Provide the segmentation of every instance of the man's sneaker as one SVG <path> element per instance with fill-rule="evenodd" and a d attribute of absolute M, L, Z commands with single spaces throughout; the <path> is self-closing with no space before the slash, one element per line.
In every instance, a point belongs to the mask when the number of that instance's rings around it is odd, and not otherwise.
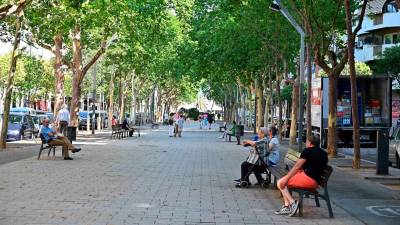
<path fill-rule="evenodd" d="M 287 206 L 283 205 L 281 209 L 276 211 L 275 212 L 276 215 L 289 215 L 290 211 L 290 210 L 289 206 Z"/>
<path fill-rule="evenodd" d="M 294 216 L 297 212 L 299 205 L 297 200 L 295 200 L 290 206 L 290 210 L 289 217 L 290 217 Z"/>
<path fill-rule="evenodd" d="M 241 181 L 240 177 L 239 179 L 235 179 L 234 181 L 238 183 L 242 182 Z"/>

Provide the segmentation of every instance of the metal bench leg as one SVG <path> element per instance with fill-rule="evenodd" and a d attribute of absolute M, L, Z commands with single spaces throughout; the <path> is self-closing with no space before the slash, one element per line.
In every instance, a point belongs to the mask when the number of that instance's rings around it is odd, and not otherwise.
<path fill-rule="evenodd" d="M 328 208 L 329 213 L 329 217 L 331 218 L 335 217 L 333 215 L 332 207 L 330 201 L 329 195 L 327 191 L 328 190 L 325 190 L 324 197 L 325 200 Z"/>
<path fill-rule="evenodd" d="M 37 159 L 39 160 L 42 152 L 43 150 L 43 148 L 41 146 L 39 153 L 38 154 L 38 158 Z"/>
<path fill-rule="evenodd" d="M 298 206 L 299 213 L 299 217 L 302 217 L 303 215 L 303 198 L 304 194 L 303 193 L 299 193 L 299 198 L 300 196 L 299 201 L 299 208 Z"/>
<path fill-rule="evenodd" d="M 56 147 L 54 145 L 53 150 L 53 160 L 55 160 L 55 153 Z"/>
<path fill-rule="evenodd" d="M 319 198 L 318 200 L 318 195 L 314 195 L 315 203 L 316 203 L 316 207 L 320 207 Z"/>

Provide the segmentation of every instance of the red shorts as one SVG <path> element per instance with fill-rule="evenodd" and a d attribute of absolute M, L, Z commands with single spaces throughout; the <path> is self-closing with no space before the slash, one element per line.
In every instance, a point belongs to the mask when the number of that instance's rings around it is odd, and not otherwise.
<path fill-rule="evenodd" d="M 307 175 L 305 173 L 303 170 L 299 170 L 294 176 L 289 179 L 287 186 L 291 188 L 297 188 L 315 190 L 319 186 L 317 182 L 313 179 Z"/>

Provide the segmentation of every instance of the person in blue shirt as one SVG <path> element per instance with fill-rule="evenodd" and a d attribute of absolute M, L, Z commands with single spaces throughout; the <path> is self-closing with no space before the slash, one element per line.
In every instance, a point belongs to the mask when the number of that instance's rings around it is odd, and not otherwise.
<path fill-rule="evenodd" d="M 42 123 L 43 125 L 41 132 L 46 142 L 52 145 L 61 146 L 62 146 L 63 152 L 64 160 L 71 160 L 74 158 L 69 157 L 69 150 L 73 153 L 79 152 L 82 149 L 78 148 L 75 148 L 71 143 L 67 137 L 62 136 L 58 136 L 56 132 L 51 128 L 49 126 L 49 121 L 48 119 L 44 119 Z"/>

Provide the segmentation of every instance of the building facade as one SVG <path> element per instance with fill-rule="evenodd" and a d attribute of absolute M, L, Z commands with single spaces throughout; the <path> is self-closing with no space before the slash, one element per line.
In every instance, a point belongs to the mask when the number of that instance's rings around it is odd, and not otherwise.
<path fill-rule="evenodd" d="M 355 53 L 356 61 L 360 62 L 371 63 L 375 60 L 378 59 L 385 49 L 392 47 L 396 45 L 400 45 L 400 12 L 394 0 L 372 0 L 368 2 L 362 28 L 357 36 Z M 353 22 L 356 23 L 357 19 Z"/>

